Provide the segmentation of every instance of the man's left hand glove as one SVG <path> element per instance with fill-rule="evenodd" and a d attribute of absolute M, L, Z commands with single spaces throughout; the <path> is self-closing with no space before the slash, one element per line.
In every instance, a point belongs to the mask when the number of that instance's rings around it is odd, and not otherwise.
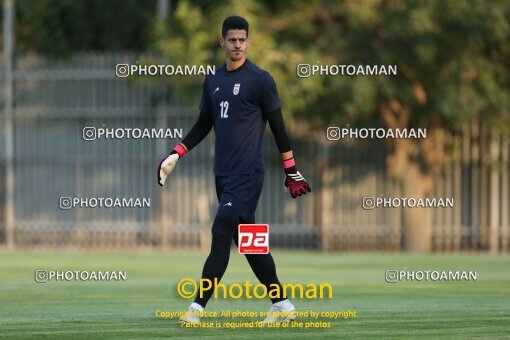
<path fill-rule="evenodd" d="M 311 192 L 311 189 L 308 183 L 305 179 L 296 168 L 295 166 L 285 169 L 286 177 L 284 183 L 285 188 L 289 188 L 292 198 L 296 198 L 298 196 L 304 195 L 308 192 Z"/>

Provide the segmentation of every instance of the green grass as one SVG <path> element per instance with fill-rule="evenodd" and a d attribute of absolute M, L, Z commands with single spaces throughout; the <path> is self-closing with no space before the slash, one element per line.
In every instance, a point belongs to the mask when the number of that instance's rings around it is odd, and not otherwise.
<path fill-rule="evenodd" d="M 157 309 L 165 311 L 181 311 L 188 307 L 190 300 L 179 298 L 176 292 L 177 281 L 186 277 L 198 278 L 206 253 L 156 253 L 38 252 L 0 252 L 0 337 L 13 338 L 152 338 L 171 337 L 195 339 L 203 337 L 238 338 L 286 338 L 290 339 L 313 338 L 500 338 L 508 337 L 510 326 L 510 256 L 462 255 L 353 254 L 329 253 L 286 252 L 275 250 L 274 255 L 281 281 L 291 283 L 331 283 L 334 288 L 334 298 L 318 300 L 293 299 L 298 310 L 329 311 L 356 310 L 357 318 L 332 320 L 320 319 L 331 323 L 331 327 L 322 329 L 182 329 L 176 320 L 157 319 L 154 314 Z M 386 283 L 384 279 L 385 269 L 404 269 L 413 270 L 477 270 L 477 282 L 412 282 Z M 80 270 L 127 270 L 127 282 L 62 282 L 34 283 L 35 269 Z M 271 304 L 267 300 L 229 299 L 211 299 L 207 311 L 236 310 L 267 311 Z M 230 264 L 222 283 L 257 282 L 244 258 L 232 252 Z M 210 321 L 231 321 L 225 318 L 217 318 Z M 252 321 L 248 318 L 235 321 Z"/>

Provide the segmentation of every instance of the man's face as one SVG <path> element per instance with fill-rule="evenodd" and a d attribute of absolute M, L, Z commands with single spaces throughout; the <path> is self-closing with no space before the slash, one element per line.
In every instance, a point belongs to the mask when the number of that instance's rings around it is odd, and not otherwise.
<path fill-rule="evenodd" d="M 249 44 L 246 31 L 237 29 L 227 30 L 227 35 L 221 38 L 220 43 L 225 50 L 226 58 L 231 61 L 236 61 L 240 60 L 245 57 L 247 49 Z"/>

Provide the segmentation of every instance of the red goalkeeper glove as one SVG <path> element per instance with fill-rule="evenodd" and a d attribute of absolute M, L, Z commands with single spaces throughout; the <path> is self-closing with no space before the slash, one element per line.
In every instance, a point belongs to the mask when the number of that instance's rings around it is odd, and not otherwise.
<path fill-rule="evenodd" d="M 308 183 L 305 179 L 296 168 L 295 163 L 293 158 L 290 159 L 283 162 L 286 177 L 284 183 L 285 188 L 289 188 L 292 198 L 296 198 L 298 196 L 304 195 L 308 192 L 311 192 L 311 189 Z"/>

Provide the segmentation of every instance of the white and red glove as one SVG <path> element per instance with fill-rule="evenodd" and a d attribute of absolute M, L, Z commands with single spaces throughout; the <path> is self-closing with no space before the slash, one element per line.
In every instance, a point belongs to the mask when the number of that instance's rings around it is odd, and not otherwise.
<path fill-rule="evenodd" d="M 167 177 L 173 170 L 176 165 L 178 160 L 184 156 L 187 152 L 186 148 L 183 145 L 179 144 L 174 147 L 174 148 L 170 154 L 159 162 L 157 171 L 158 173 L 158 183 L 160 186 L 164 186 Z"/>

